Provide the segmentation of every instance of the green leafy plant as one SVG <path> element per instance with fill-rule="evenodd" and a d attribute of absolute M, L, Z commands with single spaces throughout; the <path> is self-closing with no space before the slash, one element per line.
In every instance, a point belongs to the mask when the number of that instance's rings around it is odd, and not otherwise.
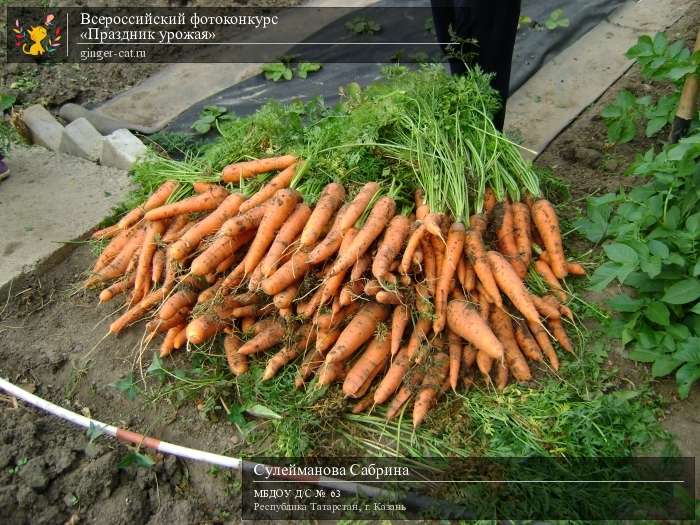
<path fill-rule="evenodd" d="M 425 20 L 424 25 L 424 30 L 429 33 L 434 34 L 435 34 L 434 20 L 433 17 L 429 17 Z"/>
<path fill-rule="evenodd" d="M 133 373 L 129 373 L 128 375 L 109 385 L 120 391 L 131 401 L 135 400 L 141 391 L 140 390 L 136 383 Z"/>
<path fill-rule="evenodd" d="M 0 94 L 0 115 L 5 112 L 9 111 L 16 102 L 16 96 L 9 94 Z"/>
<path fill-rule="evenodd" d="M 524 15 L 520 15 L 517 28 L 519 29 L 522 27 L 526 26 L 528 27 L 533 25 L 533 20 L 530 16 Z"/>
<path fill-rule="evenodd" d="M 381 25 L 369 17 L 359 16 L 349 21 L 345 24 L 345 28 L 350 32 L 356 34 L 367 34 L 371 35 L 380 32 L 382 29 Z"/>
<path fill-rule="evenodd" d="M 645 121 L 645 135 L 651 138 L 672 122 L 680 95 L 678 90 L 669 95 L 664 95 L 655 102 L 650 96 L 636 97 L 630 92 L 624 89 L 618 95 L 614 102 L 605 107 L 601 114 L 608 129 L 608 140 L 614 144 L 626 143 L 634 139 L 641 123 Z M 653 37 L 646 35 L 639 37 L 637 44 L 628 50 L 626 56 L 637 61 L 640 66 L 642 75 L 648 80 L 667 82 L 680 86 L 688 75 L 696 73 L 700 62 L 700 53 L 692 54 L 682 40 L 669 45 L 666 33 L 659 33 Z"/>
<path fill-rule="evenodd" d="M 124 456 L 118 464 L 117 468 L 125 470 L 132 466 L 135 466 L 139 468 L 150 468 L 155 465 L 155 461 L 151 457 L 136 450 L 132 450 Z"/>
<path fill-rule="evenodd" d="M 296 69 L 296 73 L 298 77 L 303 79 L 307 78 L 308 74 L 313 73 L 318 71 L 322 68 L 321 64 L 317 63 L 309 63 L 305 62 L 299 64 Z"/>
<path fill-rule="evenodd" d="M 198 118 L 191 126 L 198 134 L 207 134 L 211 129 L 216 127 L 216 123 L 219 121 L 231 120 L 233 118 L 225 107 L 211 105 L 204 107 Z"/>
<path fill-rule="evenodd" d="M 559 8 L 551 12 L 546 20 L 545 19 L 544 25 L 549 31 L 555 30 L 558 28 L 564 28 L 569 27 L 570 21 L 565 15 L 563 10 Z"/>
<path fill-rule="evenodd" d="M 291 80 L 293 77 L 293 71 L 288 63 L 282 62 L 275 63 L 265 64 L 262 68 L 266 78 L 271 81 L 276 82 L 282 80 Z"/>
<path fill-rule="evenodd" d="M 29 461 L 27 457 L 23 457 L 18 460 L 17 461 L 14 467 L 11 467 L 7 469 L 8 474 L 12 476 L 18 473 L 24 465 L 26 465 Z"/>
<path fill-rule="evenodd" d="M 668 145 L 658 153 L 651 149 L 631 167 L 632 175 L 649 177 L 649 183 L 631 190 L 589 199 L 586 216 L 577 222 L 578 230 L 591 241 L 602 242 L 606 260 L 591 276 L 591 290 L 600 291 L 616 282 L 623 286 L 622 291 L 608 301 L 610 308 L 620 314 L 614 332 L 619 333 L 623 344 L 630 347 L 629 357 L 637 361 L 651 363 L 651 372 L 656 378 L 675 373 L 680 397 L 686 398 L 691 386 L 700 376 L 700 190 L 700 170 L 696 167 L 700 154 L 700 133 L 696 132 L 676 145 Z"/>

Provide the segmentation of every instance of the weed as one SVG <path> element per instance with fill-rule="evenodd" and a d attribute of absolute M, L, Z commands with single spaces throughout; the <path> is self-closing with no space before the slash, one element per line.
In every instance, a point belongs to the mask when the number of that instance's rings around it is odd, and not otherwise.
<path fill-rule="evenodd" d="M 544 25 L 548 30 L 552 31 L 558 28 L 565 28 L 570 26 L 570 20 L 564 15 L 564 11 L 561 9 L 557 9 L 552 11 L 546 20 L 545 19 Z"/>
<path fill-rule="evenodd" d="M 10 84 L 10 89 L 12 89 L 21 92 L 31 92 L 39 86 L 39 81 L 36 77 L 39 70 L 24 73 L 20 76 L 15 81 Z"/>
<path fill-rule="evenodd" d="M 139 452 L 138 449 L 133 449 L 121 459 L 117 466 L 118 469 L 126 470 L 133 466 L 147 469 L 152 467 L 156 463 L 149 455 Z"/>
<path fill-rule="evenodd" d="M 381 25 L 371 18 L 362 16 L 358 16 L 347 22 L 345 25 L 346 30 L 352 33 L 360 35 L 368 34 L 371 35 L 380 32 L 382 29 Z"/>
<path fill-rule="evenodd" d="M 218 123 L 226 120 L 230 120 L 233 117 L 228 113 L 226 108 L 219 106 L 212 105 L 208 106 L 205 106 L 198 118 L 190 127 L 197 133 L 202 135 L 207 133 L 212 129 L 217 127 Z"/>
<path fill-rule="evenodd" d="M 15 466 L 7 469 L 8 474 L 11 476 L 18 474 L 22 467 L 28 463 L 29 459 L 27 457 L 23 457 L 16 461 Z"/>

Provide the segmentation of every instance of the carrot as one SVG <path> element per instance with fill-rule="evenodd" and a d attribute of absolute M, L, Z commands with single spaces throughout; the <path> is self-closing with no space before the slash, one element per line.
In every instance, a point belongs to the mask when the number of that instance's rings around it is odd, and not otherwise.
<path fill-rule="evenodd" d="M 358 414 L 363 412 L 373 404 L 374 392 L 370 391 L 355 404 L 352 409 L 352 414 Z"/>
<path fill-rule="evenodd" d="M 469 222 L 470 228 L 479 232 L 482 237 L 486 232 L 487 226 L 487 221 L 486 217 L 482 214 L 475 214 L 470 217 Z"/>
<path fill-rule="evenodd" d="M 99 271 L 112 261 L 124 248 L 132 237 L 136 232 L 135 228 L 128 230 L 120 230 L 120 233 L 112 239 L 108 245 L 104 248 L 97 259 L 93 268 L 93 272 Z"/>
<path fill-rule="evenodd" d="M 224 222 L 237 214 L 240 206 L 246 198 L 242 195 L 237 193 L 228 196 L 213 212 L 197 223 L 185 233 L 169 247 L 172 257 L 176 260 L 181 261 L 195 249 L 204 238 L 216 232 L 222 226 Z"/>
<path fill-rule="evenodd" d="M 381 242 L 374 257 L 372 265 L 372 273 L 376 279 L 381 281 L 390 270 L 391 265 L 399 254 L 405 240 L 408 235 L 410 227 L 410 221 L 405 215 L 396 215 L 391 220 L 388 225 Z"/>
<path fill-rule="evenodd" d="M 248 371 L 249 367 L 248 357 L 239 353 L 238 351 L 242 344 L 242 342 L 235 334 L 228 334 L 224 339 L 224 349 L 228 367 L 233 375 L 240 376 Z"/>
<path fill-rule="evenodd" d="M 293 163 L 281 171 L 256 193 L 240 206 L 240 213 L 244 213 L 253 208 L 260 205 L 269 199 L 280 189 L 288 188 L 295 176 L 298 163 Z"/>
<path fill-rule="evenodd" d="M 334 382 L 343 379 L 345 372 L 344 364 L 340 362 L 332 363 L 324 362 L 318 370 L 318 386 L 324 386 L 329 385 Z"/>
<path fill-rule="evenodd" d="M 508 383 L 509 375 L 509 370 L 503 361 L 497 363 L 496 368 L 496 374 L 495 383 L 498 390 L 500 391 L 504 390 Z"/>
<path fill-rule="evenodd" d="M 427 230 L 424 224 L 420 224 L 410 235 L 405 249 L 403 253 L 399 269 L 402 274 L 406 275 L 410 269 L 415 253 L 420 246 L 424 235 Z"/>
<path fill-rule="evenodd" d="M 303 203 L 299 203 L 285 222 L 280 228 L 272 244 L 260 265 L 264 277 L 269 277 L 277 268 L 283 256 L 302 231 L 312 213 L 310 207 Z"/>
<path fill-rule="evenodd" d="M 298 302 L 296 311 L 298 316 L 305 318 L 309 318 L 313 317 L 318 308 L 319 308 L 324 291 L 323 287 L 319 286 L 307 301 L 302 302 Z"/>
<path fill-rule="evenodd" d="M 307 354 L 303 360 L 295 377 L 295 388 L 301 388 L 312 374 L 324 363 L 324 357 L 323 353 L 317 350 L 312 351 Z"/>
<path fill-rule="evenodd" d="M 273 296 L 287 288 L 292 284 L 302 279 L 312 265 L 308 261 L 308 254 L 301 250 L 294 253 L 292 257 L 271 275 L 262 281 L 261 286 L 262 290 L 267 294 Z"/>
<path fill-rule="evenodd" d="M 161 288 L 146 296 L 141 301 L 126 312 L 111 324 L 109 329 L 110 333 L 117 334 L 127 327 L 140 319 L 150 310 L 156 306 L 163 299 L 166 290 Z"/>
<path fill-rule="evenodd" d="M 240 318 L 255 317 L 259 315 L 260 310 L 260 306 L 257 304 L 246 305 L 237 307 L 232 309 L 229 313 L 230 317 L 235 318 Z"/>
<path fill-rule="evenodd" d="M 179 215 L 171 220 L 162 238 L 162 242 L 165 244 L 171 244 L 180 238 L 194 224 L 190 222 L 190 216 L 186 214 L 182 215 Z"/>
<path fill-rule="evenodd" d="M 477 352 L 471 344 L 465 343 L 462 348 L 462 361 L 464 364 L 466 369 L 472 368 L 476 361 L 477 356 Z"/>
<path fill-rule="evenodd" d="M 528 326 L 531 332 L 538 344 L 543 354 L 546 356 L 554 370 L 559 370 L 559 362 L 558 357 L 550 341 L 547 333 L 541 324 L 536 324 L 528 322 Z"/>
<path fill-rule="evenodd" d="M 180 330 L 175 336 L 173 340 L 173 345 L 174 349 L 179 349 L 186 344 L 187 340 L 186 331 L 186 324 L 182 323 L 180 326 Z"/>
<path fill-rule="evenodd" d="M 287 308 L 291 307 L 292 304 L 298 293 L 300 284 L 298 283 L 294 283 L 286 289 L 280 292 L 273 297 L 273 301 L 275 305 L 278 309 Z"/>
<path fill-rule="evenodd" d="M 529 381 L 531 378 L 531 373 L 526 361 L 518 346 L 515 336 L 511 319 L 505 311 L 496 307 L 491 314 L 491 326 L 495 334 L 503 345 L 505 352 L 505 359 L 511 372 L 518 381 Z"/>
<path fill-rule="evenodd" d="M 215 270 L 218 265 L 231 256 L 241 247 L 251 240 L 255 235 L 255 230 L 249 230 L 233 238 L 228 236 L 221 236 L 216 238 L 212 244 L 192 261 L 190 267 L 191 274 L 204 276 Z"/>
<path fill-rule="evenodd" d="M 476 361 L 477 367 L 488 383 L 490 380 L 490 373 L 493 366 L 494 360 L 485 352 L 478 350 L 476 357 Z"/>
<path fill-rule="evenodd" d="M 246 333 L 250 331 L 253 325 L 255 324 L 256 320 L 254 317 L 245 317 L 241 319 L 241 322 L 240 329 L 242 333 Z"/>
<path fill-rule="evenodd" d="M 166 181 L 154 192 L 151 195 L 144 204 L 143 208 L 146 212 L 164 205 L 179 185 L 176 181 Z"/>
<path fill-rule="evenodd" d="M 564 316 L 569 318 L 572 321 L 574 321 L 574 316 L 572 311 L 567 305 L 559 303 L 559 308 L 560 314 Z"/>
<path fill-rule="evenodd" d="M 333 299 L 339 292 L 339 290 L 344 281 L 347 269 L 336 274 L 326 278 L 321 286 L 320 305 L 322 305 Z M 343 257 L 351 245 L 357 233 L 356 229 L 352 226 L 346 233 L 343 238 L 339 251 L 338 257 Z"/>
<path fill-rule="evenodd" d="M 528 321 L 535 323 L 540 323 L 540 318 L 536 308 L 531 299 L 531 295 L 522 281 L 501 254 L 490 250 L 487 254 L 488 261 L 495 279 L 499 287 Z"/>
<path fill-rule="evenodd" d="M 295 341 L 285 346 L 272 357 L 268 362 L 262 377 L 262 381 L 266 381 L 274 377 L 279 371 L 279 370 L 302 354 L 315 339 L 315 333 L 310 324 L 304 324 L 299 328 L 294 337 Z"/>
<path fill-rule="evenodd" d="M 482 318 L 487 322 L 490 316 L 491 306 L 490 298 L 483 289 L 483 288 L 479 282 L 477 286 L 478 293 L 477 294 L 479 306 L 479 312 Z"/>
<path fill-rule="evenodd" d="M 360 391 L 364 386 L 369 384 L 372 380 L 381 370 L 389 359 L 390 355 L 391 338 L 387 335 L 378 336 L 377 334 L 369 344 L 367 348 L 355 362 L 348 372 L 345 378 L 342 389 L 344 394 L 349 397 L 357 398 L 365 393 Z"/>
<path fill-rule="evenodd" d="M 153 336 L 159 333 L 167 332 L 170 328 L 184 323 L 187 319 L 190 313 L 191 309 L 184 307 L 177 313 L 166 320 L 160 318 L 156 318 L 146 323 L 145 328 L 146 333 L 150 336 Z"/>
<path fill-rule="evenodd" d="M 443 239 L 441 227 L 443 220 L 446 217 L 441 213 L 431 212 L 423 219 L 423 223 L 425 224 L 427 232 L 436 237 L 440 239 Z"/>
<path fill-rule="evenodd" d="M 416 189 L 414 193 L 414 199 L 416 210 L 416 219 L 420 221 L 424 220 L 430 211 L 430 210 L 425 201 L 423 193 L 420 189 Z"/>
<path fill-rule="evenodd" d="M 372 302 L 369 302 L 362 307 L 348 324 L 340 335 L 333 348 L 331 349 L 326 357 L 326 361 L 330 363 L 344 361 L 350 357 L 359 347 L 372 337 L 379 323 L 385 320 L 389 314 L 389 310 L 387 306 Z"/>
<path fill-rule="evenodd" d="M 433 331 L 436 335 L 444 329 L 446 321 L 446 313 L 449 291 L 449 287 L 462 256 L 465 234 L 465 229 L 463 224 L 459 222 L 455 222 L 451 226 L 447 236 L 447 242 L 443 262 L 435 292 L 435 319 L 433 322 Z"/>
<path fill-rule="evenodd" d="M 339 295 L 339 302 L 341 306 L 345 307 L 351 305 L 356 298 L 363 292 L 364 286 L 362 280 L 356 280 L 346 283 L 343 287 Z"/>
<path fill-rule="evenodd" d="M 165 269 L 166 258 L 164 250 L 158 250 L 153 254 L 151 281 L 154 283 L 160 283 L 164 275 Z"/>
<path fill-rule="evenodd" d="M 190 307 L 196 303 L 198 294 L 196 290 L 184 287 L 183 288 L 174 293 L 167 298 L 160 308 L 159 315 L 160 318 L 165 320 L 170 318 L 178 312 L 182 307 Z"/>
<path fill-rule="evenodd" d="M 101 304 L 109 301 L 116 296 L 122 294 L 128 289 L 132 287 L 135 281 L 135 275 L 132 273 L 126 277 L 114 283 L 106 289 L 102 290 L 99 296 L 99 301 Z"/>
<path fill-rule="evenodd" d="M 541 361 L 543 358 L 542 353 L 538 344 L 527 326 L 519 321 L 515 321 L 514 334 L 519 347 L 524 355 L 529 359 L 535 361 Z"/>
<path fill-rule="evenodd" d="M 159 357 L 164 358 L 171 354 L 174 348 L 174 340 L 178 333 L 183 329 L 183 325 L 180 325 L 173 327 L 168 330 L 159 350 Z"/>
<path fill-rule="evenodd" d="M 473 345 L 477 350 L 485 352 L 490 357 L 497 360 L 502 358 L 504 354 L 504 350 L 503 346 L 486 322 L 481 318 L 479 314 L 465 303 L 456 301 L 452 301 L 448 304 L 447 311 L 447 324 L 452 332 L 458 335 Z"/>
<path fill-rule="evenodd" d="M 463 347 L 461 338 L 449 329 L 448 331 L 449 367 L 449 379 L 450 385 L 453 390 L 456 390 L 458 382 L 460 368 L 463 356 Z"/>
<path fill-rule="evenodd" d="M 340 225 L 350 205 L 345 203 L 336 214 L 334 221 L 330 229 L 322 241 L 309 253 L 308 257 L 310 264 L 317 265 L 333 256 L 339 249 L 344 234 L 349 228 L 342 230 Z"/>
<path fill-rule="evenodd" d="M 201 344 L 215 336 L 218 333 L 224 329 L 224 322 L 217 316 L 213 314 L 204 314 L 192 320 L 187 326 L 186 330 L 187 340 L 191 343 L 196 345 Z"/>
<path fill-rule="evenodd" d="M 227 165 L 222 171 L 221 178 L 223 182 L 230 183 L 236 183 L 242 180 L 254 177 L 260 174 L 276 171 L 283 170 L 287 168 L 294 163 L 298 159 L 293 155 L 285 155 L 281 156 L 238 162 Z"/>
<path fill-rule="evenodd" d="M 404 303 L 404 299 L 400 293 L 396 291 L 380 290 L 375 295 L 375 300 L 379 303 L 387 305 L 400 305 Z"/>
<path fill-rule="evenodd" d="M 435 291 L 437 270 L 432 244 L 425 236 L 421 241 L 421 246 L 423 254 L 423 271 L 425 279 L 425 283 L 430 294 L 430 295 L 434 295 Z"/>
<path fill-rule="evenodd" d="M 295 207 L 300 197 L 299 193 L 294 190 L 284 188 L 277 191 L 271 198 L 258 228 L 257 233 L 247 252 L 245 259 L 245 273 L 250 274 L 260 263 L 274 239 L 277 231 L 291 214 Z"/>
<path fill-rule="evenodd" d="M 397 389 L 403 380 L 410 365 L 407 348 L 403 346 L 394 357 L 391 365 L 389 369 L 382 379 L 374 393 L 374 404 L 380 404 L 386 402 L 389 398 Z"/>
<path fill-rule="evenodd" d="M 340 232 L 344 232 L 355 224 L 362 215 L 373 198 L 380 189 L 380 185 L 375 182 L 369 182 L 364 185 L 349 204 L 339 223 Z"/>
<path fill-rule="evenodd" d="M 365 273 L 372 263 L 372 257 L 367 253 L 363 254 L 354 264 L 351 271 L 350 277 L 350 281 L 356 281 L 362 278 Z"/>
<path fill-rule="evenodd" d="M 119 277 L 124 273 L 132 257 L 141 247 L 144 241 L 145 233 L 145 229 L 139 229 L 128 241 L 120 253 L 116 256 L 105 266 L 88 278 L 85 284 L 88 288 L 105 281 Z"/>
<path fill-rule="evenodd" d="M 350 318 L 362 307 L 363 303 L 359 301 L 355 301 L 347 306 L 342 307 L 339 311 L 321 314 L 317 315 L 314 322 L 317 327 L 321 330 L 329 330 L 337 327 L 345 320 Z"/>
<path fill-rule="evenodd" d="M 339 326 L 331 327 L 326 330 L 319 330 L 316 338 L 315 349 L 319 352 L 321 352 L 324 356 L 328 349 L 332 347 L 338 339 L 341 334 L 343 330 Z"/>
<path fill-rule="evenodd" d="M 208 211 L 216 209 L 229 194 L 227 190 L 220 186 L 215 186 L 206 192 L 192 196 L 181 201 L 170 204 L 166 204 L 146 212 L 144 219 L 151 221 L 157 221 L 183 214 Z"/>
<path fill-rule="evenodd" d="M 572 343 L 565 329 L 561 320 L 552 318 L 548 320 L 548 324 L 555 338 L 564 349 L 569 352 L 573 354 L 574 352 L 574 348 Z"/>
<path fill-rule="evenodd" d="M 501 212 L 501 216 L 500 223 L 496 230 L 498 249 L 508 260 L 516 258 L 518 254 L 514 233 L 514 222 L 512 209 L 508 200 L 506 200 L 497 207 Z"/>
<path fill-rule="evenodd" d="M 129 228 L 140 221 L 143 217 L 145 212 L 144 213 L 143 207 L 139 206 L 132 210 L 119 220 L 117 224 L 120 228 L 125 229 Z"/>
<path fill-rule="evenodd" d="M 416 387 L 419 387 L 424 375 L 422 371 L 416 370 L 414 372 L 405 382 L 394 396 L 389 404 L 387 408 L 386 415 L 386 420 L 392 420 L 399 414 L 406 403 L 413 395 Z"/>
<path fill-rule="evenodd" d="M 513 224 L 513 230 L 518 257 L 522 260 L 525 266 L 529 266 L 532 256 L 532 238 L 530 208 L 522 202 L 516 202 L 512 204 Z"/>
<path fill-rule="evenodd" d="M 436 398 L 443 382 L 447 376 L 450 363 L 449 357 L 444 352 L 439 352 L 434 357 L 431 365 L 426 372 L 422 382 L 421 387 L 416 397 L 413 412 L 413 424 L 414 428 L 418 427 L 425 418 L 430 410 L 436 402 Z"/>
<path fill-rule="evenodd" d="M 565 278 L 568 273 L 561 235 L 559 221 L 553 206 L 550 202 L 545 199 L 540 199 L 535 202 L 532 207 L 532 219 L 539 233 L 549 257 L 554 275 L 559 279 Z"/>
<path fill-rule="evenodd" d="M 395 213 L 396 206 L 395 201 L 390 197 L 386 196 L 379 199 L 373 207 L 364 225 L 357 234 L 346 253 L 340 254 L 330 270 L 330 274 L 333 275 L 348 269 L 367 251 L 372 243 L 382 232 Z"/>
<path fill-rule="evenodd" d="M 483 210 L 485 215 L 490 215 L 497 203 L 496 196 L 492 188 L 489 186 L 485 188 L 483 197 L 484 201 L 483 206 Z"/>
<path fill-rule="evenodd" d="M 465 235 L 465 252 L 479 280 L 482 284 L 485 290 L 496 306 L 502 307 L 502 299 L 492 271 L 487 258 L 485 249 L 481 235 L 475 230 L 470 229 Z"/>
<path fill-rule="evenodd" d="M 540 259 L 535 262 L 535 270 L 544 280 L 550 289 L 562 302 L 566 301 L 568 297 L 566 292 L 559 282 L 552 269 L 547 263 Z"/>
<path fill-rule="evenodd" d="M 432 236 L 427 237 L 432 247 L 433 255 L 435 259 L 435 269 L 436 286 L 442 266 L 444 257 L 444 253 L 446 245 L 446 241 L 444 239 L 444 234 L 442 237 Z"/>
<path fill-rule="evenodd" d="M 369 279 L 365 284 L 363 290 L 366 296 L 374 297 L 379 291 L 383 290 L 382 286 L 378 281 L 374 279 Z"/>
<path fill-rule="evenodd" d="M 341 184 L 335 183 L 329 183 L 324 189 L 321 194 L 312 213 L 301 234 L 300 241 L 302 246 L 309 247 L 316 244 L 334 214 L 342 204 L 345 197 L 345 190 Z"/>
<path fill-rule="evenodd" d="M 554 304 L 543 298 L 541 298 L 531 293 L 531 299 L 533 303 L 536 307 L 539 313 L 546 319 L 554 318 L 555 319 L 560 319 L 561 315 L 559 309 L 559 302 L 552 296 L 547 296 L 555 300 Z"/>
<path fill-rule="evenodd" d="M 584 276 L 588 274 L 585 269 L 580 263 L 572 261 L 567 261 L 567 273 L 576 276 Z"/>
<path fill-rule="evenodd" d="M 274 346 L 283 340 L 285 333 L 284 326 L 279 322 L 274 320 L 262 320 L 255 324 L 253 329 L 256 334 L 253 338 L 246 342 L 238 351 L 240 354 L 247 355 L 259 353 L 264 351 Z"/>
<path fill-rule="evenodd" d="M 149 223 L 146 233 L 135 272 L 135 281 L 134 288 L 141 291 L 145 286 L 149 286 L 152 274 L 152 260 L 157 248 L 157 244 L 165 229 L 165 224 L 161 221 Z"/>
<path fill-rule="evenodd" d="M 109 239 L 113 238 L 119 234 L 125 232 L 119 227 L 118 223 L 110 226 L 97 230 L 92 233 L 91 238 L 96 240 Z"/>
<path fill-rule="evenodd" d="M 267 209 L 267 203 L 254 207 L 244 212 L 239 211 L 238 215 L 226 220 L 218 230 L 217 235 L 235 237 L 247 231 L 258 227 Z"/>

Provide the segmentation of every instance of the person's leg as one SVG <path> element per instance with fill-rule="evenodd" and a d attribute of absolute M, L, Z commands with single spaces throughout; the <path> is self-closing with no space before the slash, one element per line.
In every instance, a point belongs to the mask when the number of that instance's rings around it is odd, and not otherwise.
<path fill-rule="evenodd" d="M 3 180 L 9 176 L 9 168 L 4 161 L 4 156 L 2 152 L 0 150 L 0 181 Z"/>
<path fill-rule="evenodd" d="M 465 28 L 464 32 L 474 37 L 477 41 L 477 55 L 475 61 L 485 72 L 494 74 L 491 84 L 500 94 L 502 102 L 501 110 L 494 117 L 494 126 L 502 131 L 505 117 L 506 102 L 508 97 L 513 53 L 521 4 L 520 0 L 472 0 L 470 16 Z"/>

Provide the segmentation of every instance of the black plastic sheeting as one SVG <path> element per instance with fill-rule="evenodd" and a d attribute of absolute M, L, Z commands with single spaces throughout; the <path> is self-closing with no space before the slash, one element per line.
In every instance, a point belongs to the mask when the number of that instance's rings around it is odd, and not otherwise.
<path fill-rule="evenodd" d="M 166 127 L 165 131 L 176 132 L 191 131 L 191 126 L 206 105 L 224 106 L 230 112 L 242 116 L 252 113 L 269 100 L 288 102 L 299 99 L 306 100 L 319 96 L 323 97 L 327 104 L 332 104 L 337 100 L 339 87 L 355 81 L 364 86 L 379 78 L 380 70 L 385 64 L 367 63 L 326 63 L 319 72 L 311 74 L 307 79 L 273 82 L 268 80 L 261 74 L 230 87 L 192 106 Z M 519 30 L 514 51 L 510 91 L 514 92 L 549 60 L 581 37 L 621 5 L 632 0 L 523 0 L 521 14 L 529 16 L 532 20 L 543 23 L 555 9 L 561 9 L 570 22 L 569 27 L 552 30 L 523 27 Z M 330 39 L 344 31 L 345 22 L 357 16 L 370 16 L 372 7 L 361 9 L 323 28 L 311 38 L 319 39 L 321 34 Z M 408 33 L 405 25 L 400 23 L 400 16 L 393 27 L 383 27 L 383 31 L 404 34 L 405 41 L 417 40 L 417 35 Z M 435 48 L 429 48 L 424 51 L 431 57 L 440 51 L 436 43 Z M 426 7 L 429 2 L 422 1 L 411 4 L 417 7 Z M 414 24 L 409 31 L 417 30 Z M 289 54 L 294 55 L 296 50 L 292 49 Z"/>

